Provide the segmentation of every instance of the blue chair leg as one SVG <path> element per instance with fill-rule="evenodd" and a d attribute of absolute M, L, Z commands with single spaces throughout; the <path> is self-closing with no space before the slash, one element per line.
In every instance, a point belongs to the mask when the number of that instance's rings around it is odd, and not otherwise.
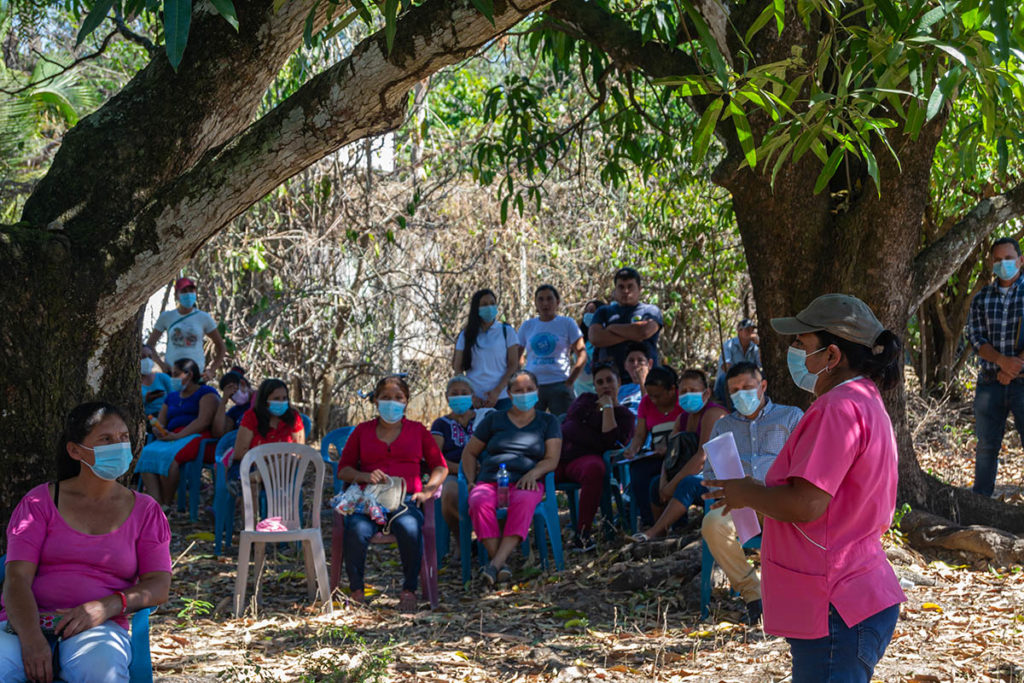
<path fill-rule="evenodd" d="M 442 513 L 441 498 L 434 499 L 434 514 L 436 534 L 435 540 L 438 564 L 441 564 L 443 560 L 448 554 L 450 546 L 450 529 Z"/>
<path fill-rule="evenodd" d="M 129 675 L 131 683 L 153 683 L 153 677 L 149 640 L 149 620 L 151 609 L 145 608 L 134 613 L 131 620 L 131 637 L 132 658 L 129 668 Z"/>
<path fill-rule="evenodd" d="M 544 515 L 557 571 L 564 570 L 564 561 L 561 532 L 558 516 L 557 500 L 555 494 L 554 475 L 548 472 L 545 479 L 545 497 L 541 504 L 544 508 Z"/>
<path fill-rule="evenodd" d="M 566 491 L 567 502 L 570 516 L 571 529 L 575 532 L 578 528 L 578 499 L 579 489 L 577 488 Z"/>
<path fill-rule="evenodd" d="M 460 470 L 458 485 L 460 526 L 459 530 L 460 556 L 463 583 L 468 584 L 471 579 L 471 558 L 472 528 L 468 513 L 468 486 Z"/>
<path fill-rule="evenodd" d="M 701 605 L 701 620 L 708 619 L 712 584 L 712 571 L 714 560 L 707 544 L 702 538 L 701 542 L 702 550 L 701 576 L 700 595 Z"/>

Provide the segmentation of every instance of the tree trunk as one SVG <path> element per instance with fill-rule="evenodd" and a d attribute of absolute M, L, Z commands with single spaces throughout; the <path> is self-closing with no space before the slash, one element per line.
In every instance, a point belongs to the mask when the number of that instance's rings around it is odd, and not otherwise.
<path fill-rule="evenodd" d="M 427 0 L 399 17 L 393 51 L 387 51 L 382 30 L 357 45 L 346 59 L 318 74 L 267 115 L 253 122 L 257 105 L 281 66 L 298 45 L 312 0 L 295 0 L 275 9 L 272 0 L 235 0 L 241 30 L 236 34 L 223 19 L 197 8 L 182 66 L 174 73 L 161 54 L 112 99 L 68 133 L 51 169 L 27 201 L 21 224 L 0 227 L 0 264 L 5 276 L 0 301 L 6 324 L 0 338 L 0 470 L 8 474 L 0 482 L 0 524 L 5 525 L 13 506 L 32 485 L 53 477 L 53 451 L 65 414 L 77 403 L 97 396 L 141 410 L 138 383 L 141 307 L 218 230 L 278 185 L 322 157 L 358 139 L 391 130 L 404 120 L 410 88 L 431 74 L 473 54 L 547 1 L 494 2 L 493 23 L 467 2 Z"/>

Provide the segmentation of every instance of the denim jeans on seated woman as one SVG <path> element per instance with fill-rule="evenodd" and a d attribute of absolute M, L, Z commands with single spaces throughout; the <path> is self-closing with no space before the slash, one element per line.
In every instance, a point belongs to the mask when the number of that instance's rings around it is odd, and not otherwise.
<path fill-rule="evenodd" d="M 829 635 L 823 638 L 811 639 L 786 638 L 790 644 L 793 662 L 792 683 L 869 683 L 876 665 L 883 655 L 891 639 L 898 619 L 900 606 L 897 604 L 883 610 L 851 627 L 846 624 L 833 606 L 829 605 Z"/>
<path fill-rule="evenodd" d="M 407 496 L 405 500 L 406 511 L 393 513 L 388 516 L 390 523 L 390 533 L 396 537 L 404 574 L 403 590 L 416 591 L 420 574 L 423 549 L 422 527 L 424 522 L 423 514 L 419 506 L 411 501 L 411 497 Z M 364 586 L 365 566 L 367 550 L 371 538 L 385 527 L 375 524 L 366 514 L 352 514 L 343 517 L 345 527 L 343 551 L 346 570 L 351 590 L 362 590 Z"/>
<path fill-rule="evenodd" d="M 132 655 L 129 632 L 111 620 L 61 641 L 59 653 L 61 670 L 60 679 L 67 681 L 99 681 L 103 683 L 127 683 Z M 21 683 L 26 681 L 19 637 L 6 631 L 7 621 L 0 621 L 0 681 L 7 683 Z"/>

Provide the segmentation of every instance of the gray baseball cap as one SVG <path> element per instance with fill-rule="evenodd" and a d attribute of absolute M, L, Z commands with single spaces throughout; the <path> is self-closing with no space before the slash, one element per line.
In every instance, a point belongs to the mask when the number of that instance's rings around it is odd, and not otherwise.
<path fill-rule="evenodd" d="M 817 297 L 808 306 L 793 317 L 773 318 L 770 323 L 774 330 L 780 334 L 793 335 L 822 331 L 826 331 L 839 337 L 872 349 L 878 337 L 885 329 L 868 306 L 858 298 L 846 294 L 832 293 Z"/>

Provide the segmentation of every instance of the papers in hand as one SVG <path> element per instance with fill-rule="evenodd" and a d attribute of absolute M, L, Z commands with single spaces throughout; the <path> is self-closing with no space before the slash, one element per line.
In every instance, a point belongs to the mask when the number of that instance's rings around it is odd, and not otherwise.
<path fill-rule="evenodd" d="M 709 461 L 717 479 L 727 480 L 741 478 L 745 476 L 741 461 L 732 432 L 726 432 L 721 435 L 705 443 L 703 447 Z M 745 543 L 762 532 L 755 511 L 750 508 L 732 509 L 731 516 L 740 542 Z"/>

